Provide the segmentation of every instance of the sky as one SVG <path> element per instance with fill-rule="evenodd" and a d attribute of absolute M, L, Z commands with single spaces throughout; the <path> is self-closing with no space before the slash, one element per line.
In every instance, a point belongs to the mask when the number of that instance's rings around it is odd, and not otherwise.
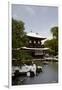
<path fill-rule="evenodd" d="M 12 17 L 15 19 L 20 21 L 21 19 L 24 23 L 26 33 L 27 32 L 31 32 L 32 31 L 34 33 L 38 33 L 42 35 L 42 37 L 44 37 L 48 39 L 51 39 L 52 35 L 50 31 L 52 27 L 57 26 L 58 26 L 58 8 L 57 7 L 49 6 L 39 6 L 33 5 L 35 6 L 30 5 L 26 5 L 16 4 L 12 4 Z"/>

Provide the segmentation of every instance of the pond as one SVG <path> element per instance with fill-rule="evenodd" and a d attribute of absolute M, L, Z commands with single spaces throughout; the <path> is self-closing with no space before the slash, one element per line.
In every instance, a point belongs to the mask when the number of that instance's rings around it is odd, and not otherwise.
<path fill-rule="evenodd" d="M 24 85 L 35 84 L 39 84 L 52 83 L 58 83 L 58 62 L 51 62 L 46 65 L 42 64 L 42 72 L 37 75 L 33 77 L 25 77 L 27 76 L 20 77 L 15 78 L 17 79 L 12 80 L 12 85 Z M 23 78 L 23 82 L 22 80 Z M 21 81 L 22 81 L 22 82 L 21 83 Z"/>

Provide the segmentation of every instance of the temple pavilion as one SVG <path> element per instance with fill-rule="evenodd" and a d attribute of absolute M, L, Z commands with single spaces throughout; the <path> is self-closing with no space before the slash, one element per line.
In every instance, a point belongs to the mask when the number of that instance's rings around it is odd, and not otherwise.
<path fill-rule="evenodd" d="M 28 45 L 26 47 L 22 47 L 22 49 L 27 51 L 32 55 L 33 59 L 41 59 L 45 56 L 47 51 L 48 51 L 49 48 L 45 48 L 42 42 L 42 41 L 46 39 L 47 38 L 43 38 L 40 34 L 31 32 L 29 33 L 27 33 L 28 41 Z"/>

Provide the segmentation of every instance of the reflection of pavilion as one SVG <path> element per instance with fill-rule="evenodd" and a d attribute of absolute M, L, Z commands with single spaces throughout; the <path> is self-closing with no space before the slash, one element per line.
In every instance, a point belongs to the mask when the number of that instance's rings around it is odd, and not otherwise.
<path fill-rule="evenodd" d="M 32 33 L 27 33 L 27 36 L 29 40 L 28 42 L 28 46 L 24 47 L 21 48 L 29 52 L 30 54 L 31 52 L 32 57 L 35 59 L 44 58 L 42 57 L 46 54 L 44 53 L 48 51 L 48 48 L 44 48 L 44 45 L 42 44 L 42 40 L 45 40 L 47 38 L 44 38 L 40 35 L 38 33 L 34 33 L 30 32 Z"/>

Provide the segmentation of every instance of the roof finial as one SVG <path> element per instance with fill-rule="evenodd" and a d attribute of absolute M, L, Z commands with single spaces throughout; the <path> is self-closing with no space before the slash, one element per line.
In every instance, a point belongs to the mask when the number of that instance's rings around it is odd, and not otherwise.
<path fill-rule="evenodd" d="M 32 34 L 32 29 L 31 32 Z"/>
<path fill-rule="evenodd" d="M 37 35 L 39 34 L 37 33 L 36 33 Z"/>

